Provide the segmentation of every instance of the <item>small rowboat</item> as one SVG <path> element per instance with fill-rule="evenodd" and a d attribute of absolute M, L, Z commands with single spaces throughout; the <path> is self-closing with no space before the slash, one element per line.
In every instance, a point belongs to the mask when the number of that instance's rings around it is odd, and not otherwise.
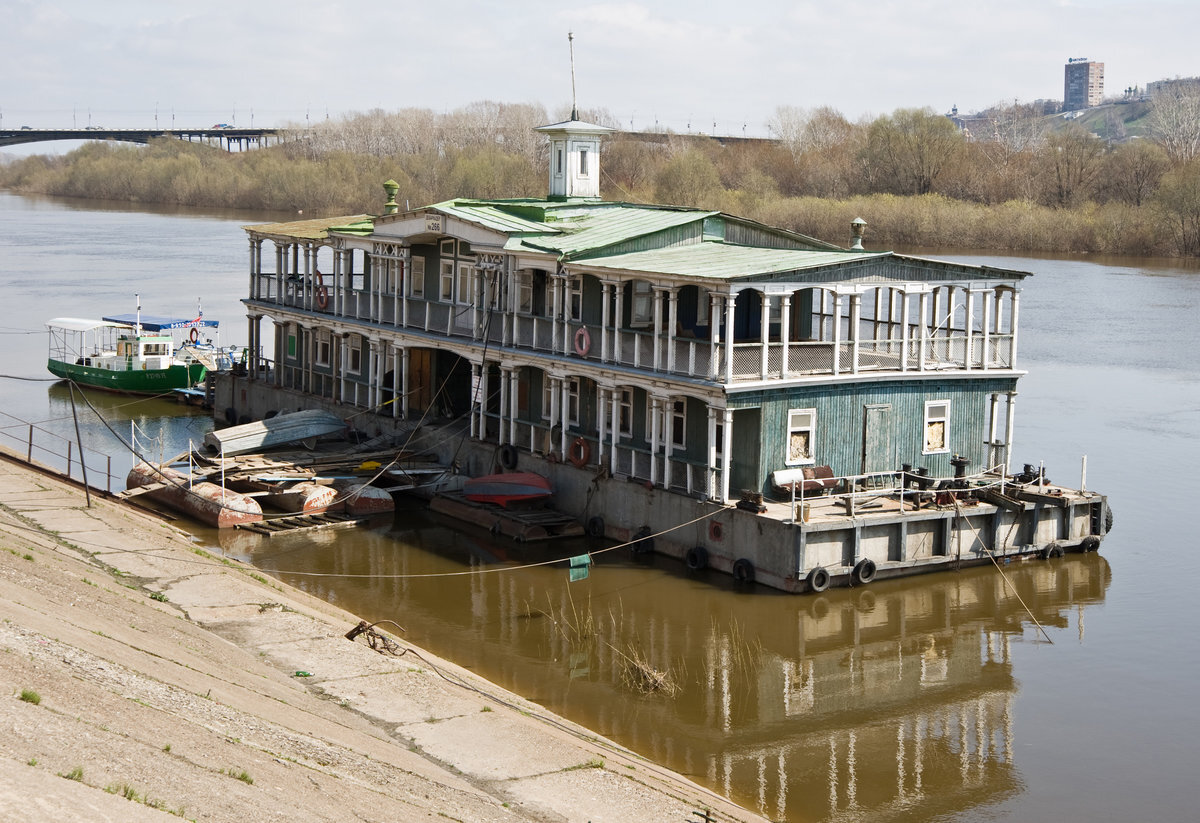
<path fill-rule="evenodd" d="M 466 480 L 463 486 L 463 494 L 466 499 L 476 502 L 490 503 L 506 507 L 513 503 L 540 500 L 550 497 L 552 492 L 549 482 L 545 477 L 534 473 L 517 473 L 495 474 Z"/>

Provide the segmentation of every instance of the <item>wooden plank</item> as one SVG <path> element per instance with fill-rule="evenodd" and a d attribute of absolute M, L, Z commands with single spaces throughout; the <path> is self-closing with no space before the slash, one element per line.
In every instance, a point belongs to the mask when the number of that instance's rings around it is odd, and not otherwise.
<path fill-rule="evenodd" d="M 1019 500 L 1055 506 L 1061 508 L 1066 508 L 1070 503 L 1064 496 L 1060 495 L 1041 493 L 1028 489 L 1022 489 L 1017 491 L 1017 496 Z"/>
<path fill-rule="evenodd" d="M 128 499 L 139 496 L 143 494 L 159 490 L 166 488 L 169 484 L 165 482 L 157 482 L 148 485 L 127 489 L 117 493 L 115 496 L 121 499 Z"/>
<path fill-rule="evenodd" d="M 1023 512 L 1025 508 L 1024 504 L 1018 499 L 1003 493 L 995 488 L 985 488 L 977 490 L 977 494 L 980 499 L 1011 512 Z"/>

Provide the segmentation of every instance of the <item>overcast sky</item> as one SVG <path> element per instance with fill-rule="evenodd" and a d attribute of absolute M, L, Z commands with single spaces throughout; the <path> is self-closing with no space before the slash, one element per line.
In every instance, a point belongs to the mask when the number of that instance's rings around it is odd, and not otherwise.
<path fill-rule="evenodd" d="M 144 126 L 167 126 L 276 125 L 377 108 L 429 107 L 441 113 L 478 100 L 544 104 L 551 114 L 571 101 L 567 32 L 574 31 L 578 105 L 608 109 L 625 127 L 674 129 L 765 136 L 767 121 L 778 106 L 833 106 L 852 119 L 914 106 L 973 111 L 1003 100 L 1061 99 L 1066 58 L 1083 57 L 1106 63 L 1106 94 L 1165 77 L 1200 75 L 1200 2 L 1156 0 L 859 0 L 855 2 L 736 0 L 562 0 L 384 0 L 377 2 L 284 0 L 0 0 L 0 115 L 3 127 Z"/>

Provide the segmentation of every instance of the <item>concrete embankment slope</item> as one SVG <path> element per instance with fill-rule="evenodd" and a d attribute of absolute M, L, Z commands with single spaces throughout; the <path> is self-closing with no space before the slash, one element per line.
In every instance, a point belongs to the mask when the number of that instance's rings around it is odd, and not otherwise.
<path fill-rule="evenodd" d="M 89 509 L 80 488 L 0 457 L 0 821 L 125 821 L 187 819 L 202 821 L 404 821 L 430 818 L 475 821 L 678 821 L 695 819 L 694 810 L 711 809 L 717 821 L 762 821 L 705 789 L 433 655 L 414 649 L 401 657 L 383 655 L 345 637 L 357 617 L 200 550 L 180 531 L 131 507 L 95 497 Z"/>

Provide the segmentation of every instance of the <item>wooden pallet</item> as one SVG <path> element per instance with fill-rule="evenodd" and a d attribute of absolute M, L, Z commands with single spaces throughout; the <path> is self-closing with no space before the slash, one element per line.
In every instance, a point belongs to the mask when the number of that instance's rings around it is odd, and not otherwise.
<path fill-rule="evenodd" d="M 354 516 L 343 513 L 312 513 L 293 515 L 245 524 L 238 524 L 236 528 L 255 532 L 270 537 L 282 534 L 291 534 L 304 531 L 312 531 L 330 529 L 355 527 L 368 520 L 366 516 Z"/>

